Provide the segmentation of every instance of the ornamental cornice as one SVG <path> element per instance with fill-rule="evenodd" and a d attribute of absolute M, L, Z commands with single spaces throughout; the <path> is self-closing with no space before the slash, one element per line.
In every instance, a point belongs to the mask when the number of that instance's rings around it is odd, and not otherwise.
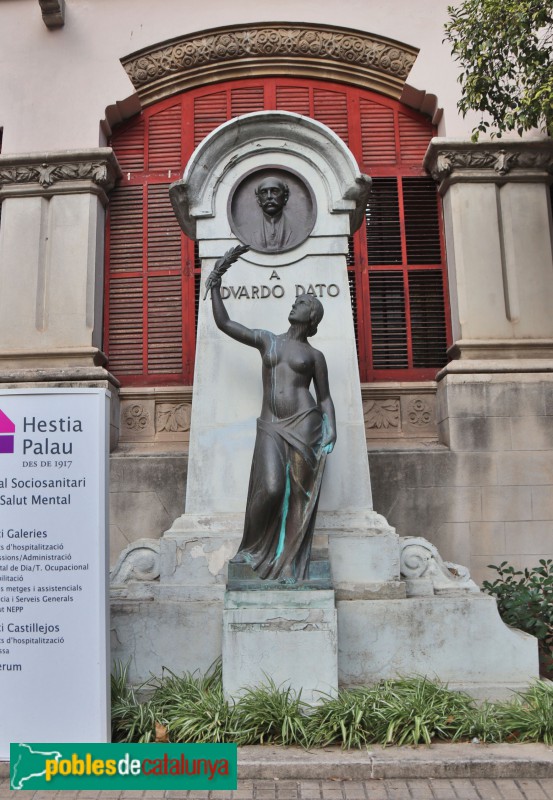
<path fill-rule="evenodd" d="M 516 140 L 472 143 L 468 142 L 434 138 L 430 144 L 424 160 L 424 165 L 435 181 L 448 184 L 455 180 L 492 180 L 496 182 L 514 179 L 543 179 L 553 173 L 553 141 L 544 139 L 536 140 Z"/>
<path fill-rule="evenodd" d="M 0 155 L 0 189 L 3 193 L 8 189 L 22 186 L 42 190 L 56 189 L 58 184 L 89 182 L 108 193 L 122 174 L 116 158 L 111 148 L 97 148 L 84 151 L 68 151 L 6 155 Z"/>
<path fill-rule="evenodd" d="M 249 77 L 279 74 L 313 77 L 324 75 L 326 79 L 335 79 L 377 90 L 397 99 L 418 53 L 417 49 L 393 40 L 345 28 L 303 24 L 260 23 L 243 26 L 231 26 L 188 35 L 133 53 L 121 60 L 144 106 L 201 84 L 244 76 L 246 71 Z"/>

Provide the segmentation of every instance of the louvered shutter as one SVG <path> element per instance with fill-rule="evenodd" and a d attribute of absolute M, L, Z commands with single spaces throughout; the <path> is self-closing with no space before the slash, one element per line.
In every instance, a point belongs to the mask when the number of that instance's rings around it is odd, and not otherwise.
<path fill-rule="evenodd" d="M 111 142 L 123 171 L 123 180 L 111 196 L 106 247 L 106 274 L 105 347 L 111 368 L 124 385 L 192 382 L 200 273 L 197 247 L 180 232 L 169 201 L 168 187 L 181 173 L 196 146 L 212 131 L 233 116 L 274 108 L 309 116 L 329 126 L 350 147 L 361 168 L 374 178 L 366 213 L 366 224 L 349 241 L 347 264 L 361 376 L 362 380 L 431 378 L 444 362 L 448 337 L 447 293 L 439 201 L 433 182 L 423 174 L 422 159 L 434 130 L 428 119 L 387 98 L 357 88 L 309 80 L 281 77 L 262 80 L 248 79 L 199 88 L 154 105 L 115 131 Z"/>

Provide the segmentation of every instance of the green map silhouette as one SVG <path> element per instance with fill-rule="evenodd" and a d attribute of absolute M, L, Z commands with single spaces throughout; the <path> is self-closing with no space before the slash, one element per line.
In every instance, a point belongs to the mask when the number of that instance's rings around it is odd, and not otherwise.
<path fill-rule="evenodd" d="M 58 751 L 36 750 L 26 743 L 20 743 L 16 745 L 11 745 L 10 751 L 11 769 L 11 776 L 10 787 L 12 790 L 29 789 L 33 789 L 32 782 L 32 778 L 42 777 L 46 772 L 45 763 L 46 759 L 52 759 L 59 760 L 63 755 Z"/>

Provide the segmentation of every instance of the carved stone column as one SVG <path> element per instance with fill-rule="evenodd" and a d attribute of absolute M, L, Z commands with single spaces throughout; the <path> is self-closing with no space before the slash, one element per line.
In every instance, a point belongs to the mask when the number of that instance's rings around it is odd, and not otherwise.
<path fill-rule="evenodd" d="M 478 143 L 434 138 L 425 157 L 425 166 L 438 183 L 443 198 L 454 343 L 449 353 L 455 361 L 445 368 L 445 372 L 518 371 L 553 369 L 553 261 L 549 199 L 549 187 L 553 165 L 553 143 L 545 140 L 515 141 Z M 525 363 L 491 364 L 506 359 Z M 533 367 L 531 362 L 547 358 L 549 365 L 537 362 Z"/>
<path fill-rule="evenodd" d="M 101 349 L 102 333 L 104 237 L 104 222 L 108 193 L 121 173 L 111 148 L 96 148 L 83 151 L 64 151 L 0 156 L 0 198 L 2 212 L 0 230 L 0 384 L 11 386 L 51 383 L 58 385 L 102 385 L 113 389 L 118 383 L 105 369 L 106 358 Z"/>

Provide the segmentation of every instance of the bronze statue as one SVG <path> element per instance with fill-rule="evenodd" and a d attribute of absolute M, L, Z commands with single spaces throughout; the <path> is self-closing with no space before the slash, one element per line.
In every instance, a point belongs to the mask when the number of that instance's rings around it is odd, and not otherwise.
<path fill-rule="evenodd" d="M 263 401 L 257 424 L 257 434 L 250 476 L 243 538 L 233 563 L 247 563 L 264 579 L 276 579 L 290 584 L 307 577 L 315 520 L 326 456 L 332 451 L 337 437 L 334 407 L 329 391 L 327 365 L 323 354 L 311 346 L 307 339 L 315 334 L 324 312 L 321 302 L 312 295 L 303 294 L 296 298 L 288 318 L 290 325 L 288 332 L 278 335 L 262 329 L 250 329 L 230 319 L 220 294 L 221 276 L 249 247 L 239 246 L 227 252 L 216 264 L 206 283 L 206 292 L 211 289 L 213 315 L 218 328 L 234 339 L 259 350 L 262 360 Z M 317 398 L 316 402 L 309 390 L 312 380 Z"/>

